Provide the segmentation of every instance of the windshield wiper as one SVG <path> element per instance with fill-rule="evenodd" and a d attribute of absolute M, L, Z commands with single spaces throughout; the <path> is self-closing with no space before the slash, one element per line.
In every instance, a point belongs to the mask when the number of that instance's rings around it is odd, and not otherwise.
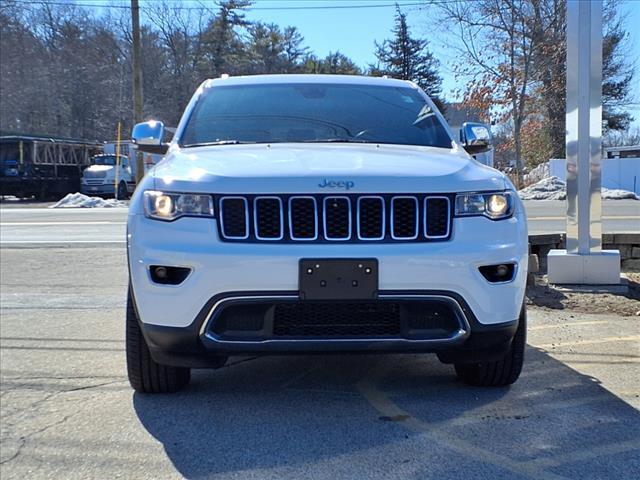
<path fill-rule="evenodd" d="M 223 140 L 207 142 L 203 142 L 184 145 L 184 147 L 196 147 L 207 146 L 222 145 L 245 144 L 253 144 L 258 142 L 250 141 L 243 141 L 232 139 L 227 140 Z"/>

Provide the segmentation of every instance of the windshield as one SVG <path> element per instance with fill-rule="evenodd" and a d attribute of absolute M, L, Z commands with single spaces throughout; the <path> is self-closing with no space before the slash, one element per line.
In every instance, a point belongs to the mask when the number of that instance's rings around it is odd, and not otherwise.
<path fill-rule="evenodd" d="M 180 145 L 184 147 L 221 143 L 333 142 L 354 142 L 432 146 L 451 149 L 451 139 L 444 126 L 433 112 L 424 97 L 415 88 L 345 84 L 252 84 L 254 85 L 216 86 L 207 89 L 196 104 L 181 138 Z"/>
<path fill-rule="evenodd" d="M 114 156 L 96 156 L 98 157 L 94 157 L 94 164 L 99 165 L 108 165 L 115 166 L 116 162 L 116 157 Z"/>

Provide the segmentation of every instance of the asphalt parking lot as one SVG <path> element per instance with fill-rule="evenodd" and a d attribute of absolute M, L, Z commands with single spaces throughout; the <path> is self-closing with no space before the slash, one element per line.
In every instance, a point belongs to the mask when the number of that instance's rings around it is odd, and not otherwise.
<path fill-rule="evenodd" d="M 3 245 L 0 251 L 1 321 L 0 325 L 1 421 L 0 475 L 1 479 L 80 478 L 212 478 L 299 479 L 410 478 L 469 479 L 640 478 L 640 318 L 603 314 L 580 314 L 565 310 L 531 309 L 527 359 L 522 379 L 509 389 L 483 389 L 464 386 L 455 379 L 452 367 L 440 364 L 434 356 L 405 355 L 237 357 L 219 371 L 195 371 L 190 389 L 176 395 L 148 396 L 134 394 L 126 379 L 124 356 L 124 302 L 127 278 L 123 244 L 78 244 L 58 245 L 37 244 Z"/>

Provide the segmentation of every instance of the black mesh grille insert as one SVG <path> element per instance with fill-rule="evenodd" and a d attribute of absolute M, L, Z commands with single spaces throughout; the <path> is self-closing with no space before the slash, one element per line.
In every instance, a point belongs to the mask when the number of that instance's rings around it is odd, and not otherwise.
<path fill-rule="evenodd" d="M 239 198 L 225 198 L 221 200 L 221 212 L 223 231 L 223 235 L 227 237 L 245 238 L 248 234 L 247 227 L 247 215 L 245 199 Z"/>
<path fill-rule="evenodd" d="M 384 200 L 381 198 L 376 198 L 366 197 L 359 200 L 359 237 L 365 239 L 381 239 L 384 234 Z"/>
<path fill-rule="evenodd" d="M 273 335 L 278 336 L 316 336 L 321 337 L 356 336 L 361 337 L 390 336 L 399 335 L 401 331 L 400 314 L 400 305 L 392 302 L 366 302 L 364 303 L 308 303 L 280 304 L 276 306 L 274 314 L 274 324 Z"/>
<path fill-rule="evenodd" d="M 325 236 L 330 239 L 346 239 L 350 238 L 350 203 L 348 198 L 340 197 L 329 197 L 324 200 L 325 218 Z"/>
<path fill-rule="evenodd" d="M 314 199 L 310 198 L 292 198 L 290 204 L 291 234 L 294 239 L 312 239 L 316 237 L 317 233 L 317 218 L 316 205 Z"/>
<path fill-rule="evenodd" d="M 370 300 L 362 301 L 308 301 L 272 299 L 266 298 L 260 299 L 233 300 L 221 306 L 207 327 L 209 332 L 222 339 L 248 341 L 310 339 L 328 339 L 379 338 L 445 339 L 453 336 L 466 326 L 453 301 L 443 298 Z"/>
<path fill-rule="evenodd" d="M 392 210 L 393 216 L 392 229 L 394 237 L 399 238 L 415 238 L 417 234 L 417 220 L 418 216 L 417 205 L 417 200 L 413 197 L 395 197 L 392 202 Z"/>
<path fill-rule="evenodd" d="M 420 303 L 408 304 L 405 305 L 409 328 L 415 330 L 429 330 L 434 333 L 449 333 L 459 328 L 456 316 L 450 305 L 444 302 L 434 301 L 426 305 Z"/>
<path fill-rule="evenodd" d="M 256 236 L 263 239 L 277 239 L 282 237 L 282 214 L 281 203 L 278 198 L 259 198 L 255 200 Z"/>
<path fill-rule="evenodd" d="M 448 234 L 449 224 L 449 201 L 445 198 L 426 198 L 426 236 L 431 237 L 443 237 Z"/>

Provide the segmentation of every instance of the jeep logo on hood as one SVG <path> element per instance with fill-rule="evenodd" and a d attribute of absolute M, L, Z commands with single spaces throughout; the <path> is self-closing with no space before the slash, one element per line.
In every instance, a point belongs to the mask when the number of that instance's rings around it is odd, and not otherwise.
<path fill-rule="evenodd" d="M 355 187 L 355 183 L 352 181 L 331 181 L 324 178 L 321 183 L 317 184 L 321 188 L 333 188 L 340 189 L 349 190 Z"/>

